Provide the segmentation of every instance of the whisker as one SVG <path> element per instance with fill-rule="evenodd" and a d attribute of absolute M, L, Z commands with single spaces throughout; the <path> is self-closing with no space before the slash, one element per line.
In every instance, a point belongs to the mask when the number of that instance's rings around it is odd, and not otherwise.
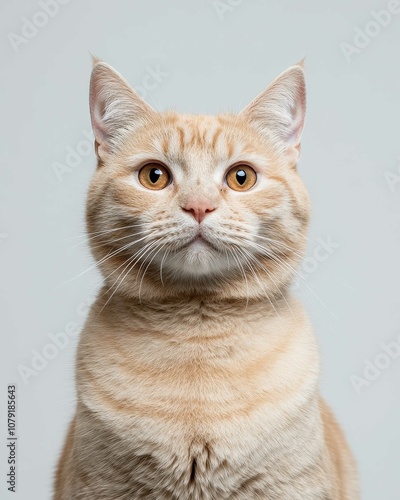
<path fill-rule="evenodd" d="M 228 263 L 228 273 L 229 271 L 231 266 L 230 265 L 230 261 L 228 252 L 226 248 L 224 248 L 224 252 L 225 252 Z"/>
<path fill-rule="evenodd" d="M 282 242 L 281 241 L 259 235 L 257 235 L 256 238 L 259 238 L 272 243 L 275 244 L 277 244 L 290 251 L 295 254 L 301 258 L 303 258 L 303 255 L 293 248 Z"/>
<path fill-rule="evenodd" d="M 121 285 L 124 280 L 129 272 L 134 266 L 136 262 L 133 262 L 133 264 L 131 267 L 131 262 L 128 262 L 128 263 L 124 268 L 117 279 L 118 280 L 127 268 L 130 267 L 126 273 L 123 277 L 118 285 L 107 300 L 105 304 L 103 306 L 96 317 L 97 318 L 108 304 Z M 114 283 L 107 291 L 107 293 L 109 293 L 114 285 Z"/>
<path fill-rule="evenodd" d="M 135 233 L 132 233 L 128 235 L 112 240 L 108 240 L 107 243 L 112 244 L 113 244 L 118 241 L 136 236 L 143 234 L 150 234 L 151 232 L 152 231 L 148 229 L 146 230 Z M 100 247 L 104 246 L 104 243 L 101 244 L 89 247 L 93 250 Z M 75 248 L 80 245 L 86 242 L 86 241 L 79 243 L 73 247 L 71 248 Z"/>
<path fill-rule="evenodd" d="M 164 261 L 167 257 L 170 251 L 170 248 L 167 248 L 165 251 L 161 261 L 160 268 L 160 280 L 162 284 L 163 287 L 164 285 L 162 274 L 162 269 Z"/>
<path fill-rule="evenodd" d="M 133 255 L 128 258 L 127 260 L 130 260 L 135 257 L 139 255 L 143 250 L 143 249 L 147 247 L 151 242 L 149 242 L 145 244 L 145 246 L 136 251 Z M 124 266 L 127 261 L 125 261 L 125 262 L 121 264 L 104 278 L 105 281 L 123 266 Z"/>
<path fill-rule="evenodd" d="M 137 240 L 136 240 L 125 245 L 121 247 L 114 251 L 109 252 L 106 256 L 102 258 L 87 269 L 74 277 L 68 280 L 61 285 L 59 286 L 63 286 L 92 270 L 108 260 L 114 256 L 122 252 L 128 248 L 132 246 L 141 241 L 147 237 L 147 235 Z"/>
<path fill-rule="evenodd" d="M 153 247 L 157 247 L 159 242 L 159 239 L 156 240 L 151 242 L 149 249 L 150 250 L 155 248 Z M 136 279 L 137 280 L 142 269 L 146 262 L 146 259 L 145 259 L 140 266 L 138 270 L 138 275 Z"/>
<path fill-rule="evenodd" d="M 124 226 L 116 228 L 98 231 L 92 232 L 90 233 L 91 235 L 104 234 L 130 228 L 140 226 L 142 226 L 142 224 L 134 224 L 132 225 Z M 80 235 L 72 236 L 64 239 L 66 239 L 66 240 L 79 238 L 86 237 L 88 233 L 83 233 Z"/>
<path fill-rule="evenodd" d="M 332 312 L 324 302 L 315 292 L 304 279 L 298 271 L 294 268 L 289 263 L 282 260 L 279 256 L 258 244 L 253 242 L 246 242 L 258 248 L 260 253 L 264 253 L 264 255 L 274 260 L 281 265 L 285 267 L 293 272 L 303 281 L 305 285 L 314 295 L 319 301 L 334 318 L 337 319 L 336 315 Z"/>
<path fill-rule="evenodd" d="M 99 316 L 104 309 L 108 304 L 114 295 L 120 287 L 125 279 L 129 273 L 140 259 L 143 255 L 145 253 L 149 250 L 149 248 L 152 243 L 151 242 L 146 245 L 134 255 L 128 259 L 128 262 L 118 277 L 115 281 L 111 286 L 103 295 L 110 292 L 111 290 L 121 277 L 124 274 L 118 285 L 114 290 L 104 305 L 101 309 L 97 316 Z M 135 261 L 136 254 L 140 254 Z M 128 267 L 128 269 L 125 273 L 125 271 Z"/>
<path fill-rule="evenodd" d="M 109 235 L 109 232 L 105 232 L 104 234 L 100 234 L 98 235 L 92 236 L 82 241 L 81 241 L 72 247 L 72 249 L 89 242 L 90 241 L 104 237 L 105 235 Z M 149 232 L 149 233 L 157 229 L 157 227 L 149 227 L 144 230 L 145 231 L 141 231 L 134 233 L 130 233 L 130 234 L 118 239 L 111 241 L 117 241 L 120 239 L 127 238 L 133 235 L 143 234 L 145 232 Z M 95 248 L 97 247 L 93 247 L 91 248 Z"/>
<path fill-rule="evenodd" d="M 139 290 L 138 294 L 139 302 L 141 301 L 141 289 L 143 281 L 144 278 L 147 270 L 151 264 L 155 257 L 162 249 L 167 243 L 166 241 L 165 243 L 160 246 L 156 246 L 154 255 L 151 258 L 151 259 L 144 270 L 139 286 Z"/>
<path fill-rule="evenodd" d="M 233 253 L 231 249 L 230 251 L 232 255 L 239 267 L 246 283 L 247 295 L 246 305 L 246 309 L 247 309 L 249 300 L 249 288 L 247 278 L 242 265 L 241 265 L 240 261 L 234 253 Z"/>
<path fill-rule="evenodd" d="M 261 283 L 256 272 L 253 267 L 244 253 L 243 254 L 244 249 L 238 247 L 237 249 L 239 250 L 245 259 L 246 262 L 261 287 L 264 291 L 270 303 L 276 314 L 280 317 L 280 315 L 274 305 L 265 289 L 265 285 Z M 249 255 L 251 256 L 250 252 Z"/>
<path fill-rule="evenodd" d="M 286 304 L 291 313 L 293 318 L 295 318 L 295 316 L 292 309 L 285 296 L 282 290 L 282 289 L 274 279 L 272 275 L 267 268 L 267 267 L 260 263 L 253 254 L 247 250 L 246 250 L 249 255 L 249 257 L 253 259 L 266 273 L 268 277 L 272 282 L 275 286 L 276 290 L 279 292 Z"/>

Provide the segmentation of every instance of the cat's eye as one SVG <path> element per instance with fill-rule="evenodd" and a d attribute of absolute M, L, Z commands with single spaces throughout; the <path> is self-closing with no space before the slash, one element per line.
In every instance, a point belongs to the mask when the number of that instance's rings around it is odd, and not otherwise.
<path fill-rule="evenodd" d="M 142 167 L 139 172 L 138 177 L 141 184 L 145 187 L 152 190 L 159 190 L 163 189 L 170 183 L 171 177 L 166 167 L 158 163 L 149 163 Z"/>
<path fill-rule="evenodd" d="M 244 164 L 239 164 L 241 165 L 236 165 L 229 170 L 226 176 L 226 182 L 230 188 L 236 191 L 246 191 L 253 187 L 256 182 L 257 178 L 256 172 L 249 166 Z"/>

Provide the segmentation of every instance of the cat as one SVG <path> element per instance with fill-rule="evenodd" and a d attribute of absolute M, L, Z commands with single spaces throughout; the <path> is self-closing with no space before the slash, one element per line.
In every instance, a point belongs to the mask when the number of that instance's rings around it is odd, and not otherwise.
<path fill-rule="evenodd" d="M 310 213 L 310 199 L 297 170 L 306 105 L 306 92 L 303 63 L 291 66 L 239 113 L 214 116 L 189 115 L 154 111 L 111 66 L 95 58 L 90 82 L 90 108 L 98 165 L 87 195 L 87 229 L 92 252 L 104 277 L 104 285 L 90 311 L 79 341 L 76 364 L 77 406 L 56 471 L 54 500 L 145 499 L 214 500 L 355 500 L 359 498 L 356 463 L 339 426 L 319 393 L 319 354 L 310 322 L 290 287 L 305 249 Z"/>

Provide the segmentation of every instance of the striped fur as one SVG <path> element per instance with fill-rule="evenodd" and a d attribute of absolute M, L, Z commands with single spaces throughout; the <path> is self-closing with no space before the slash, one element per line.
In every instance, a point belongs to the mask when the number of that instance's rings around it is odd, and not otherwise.
<path fill-rule="evenodd" d="M 358 500 L 355 462 L 339 427 L 319 393 L 319 356 L 312 328 L 300 303 L 290 294 L 290 285 L 305 248 L 310 207 L 308 195 L 296 169 L 305 109 L 305 90 L 302 66 L 290 67 L 238 115 L 197 116 L 155 112 L 135 94 L 122 77 L 106 64 L 96 60 L 91 81 L 91 112 L 99 163 L 88 193 L 87 225 L 92 251 L 104 278 L 104 286 L 92 308 L 81 336 L 76 363 L 77 407 L 57 469 L 54 500 L 114 499 L 245 500 Z M 137 172 L 149 160 L 161 162 L 170 169 L 174 181 L 160 192 L 147 189 L 138 182 Z M 227 169 L 242 162 L 255 168 L 258 183 L 247 192 L 232 191 L 224 181 Z M 184 207 L 200 202 L 214 209 L 199 225 Z M 191 241 L 201 231 L 202 243 Z"/>

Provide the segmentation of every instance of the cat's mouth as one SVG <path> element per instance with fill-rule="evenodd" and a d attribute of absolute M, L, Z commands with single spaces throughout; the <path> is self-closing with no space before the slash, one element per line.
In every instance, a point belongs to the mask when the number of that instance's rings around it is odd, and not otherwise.
<path fill-rule="evenodd" d="M 194 250 L 199 250 L 209 248 L 207 249 L 212 249 L 218 251 L 218 249 L 207 239 L 200 233 L 199 233 L 188 242 L 183 245 L 180 249 L 186 249 L 190 248 Z"/>

